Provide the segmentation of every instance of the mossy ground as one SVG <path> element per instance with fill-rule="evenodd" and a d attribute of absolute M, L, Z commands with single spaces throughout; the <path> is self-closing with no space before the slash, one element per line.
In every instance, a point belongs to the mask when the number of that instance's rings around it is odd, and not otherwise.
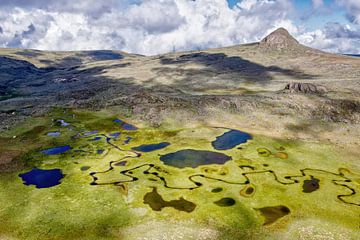
<path fill-rule="evenodd" d="M 270 138 L 260 135 L 253 135 L 253 140 L 232 149 L 221 152 L 234 158 L 223 165 L 211 165 L 180 169 L 164 165 L 159 159 L 160 155 L 184 149 L 193 149 L 215 151 L 210 142 L 228 130 L 209 126 L 198 126 L 194 128 L 149 128 L 145 126 L 136 131 L 125 131 L 112 121 L 119 117 L 105 112 L 87 112 L 56 109 L 50 116 L 31 119 L 12 130 L 1 134 L 1 153 L 17 150 L 22 154 L 15 160 L 24 163 L 16 169 L 2 169 L 0 176 L 0 237 L 21 239 L 164 239 L 184 239 L 304 239 L 348 239 L 356 239 L 359 229 L 359 217 L 360 207 L 350 203 L 360 204 L 360 170 L 356 163 L 358 156 L 340 150 L 329 144 Z M 33 186 L 24 186 L 18 175 L 35 167 L 46 169 L 60 168 L 65 175 L 60 185 L 38 190 Z M 189 213 L 166 207 L 159 211 L 153 211 L 143 200 L 145 194 L 152 191 L 153 186 L 166 202 L 183 198 L 197 205 L 195 210 Z M 263 226 L 265 219 L 256 208 L 284 205 L 290 209 L 290 214 L 279 219 L 271 225 Z M 144 144 L 160 143 L 164 141 L 172 143 L 167 148 L 137 156 L 130 148 Z M 303 193 L 301 184 L 311 176 L 320 180 L 320 189 L 310 193 Z M 72 150 L 63 154 L 50 156 L 42 154 L 40 150 L 61 145 L 70 145 Z M 152 174 L 144 174 L 146 166 L 131 171 L 131 177 L 119 173 L 145 164 L 154 164 L 156 168 L 151 169 Z M 233 198 L 236 204 L 225 208 L 213 203 L 223 198 Z M 251 196 L 244 196 L 239 193 L 246 187 L 246 176 L 255 190 Z M 106 136 L 117 131 L 122 132 L 119 138 L 106 141 Z M 55 119 L 63 119 L 71 125 L 65 127 L 54 125 Z M 192 177 L 202 185 L 197 188 L 189 177 L 198 174 L 209 177 Z M 126 165 L 109 167 L 111 161 L 126 161 Z M 50 137 L 45 134 L 50 131 L 61 131 L 60 137 Z M 350 188 L 334 184 L 334 180 L 346 179 L 352 182 L 338 182 Z M 96 172 L 96 183 L 105 185 L 90 185 L 94 180 L 90 172 Z M 84 136 L 84 132 L 99 130 L 96 135 Z M 270 154 L 259 154 L 259 148 L 266 148 Z M 338 199 L 338 195 L 349 195 L 352 188 L 356 194 Z M 133 139 L 127 144 L 123 142 L 129 135 Z M 95 136 L 101 136 L 99 141 L 91 141 Z M 163 177 L 167 183 L 167 188 L 159 177 Z M 305 176 L 301 176 L 301 169 L 306 169 Z M 217 187 L 224 190 L 213 192 Z M 170 187 L 195 189 L 173 189 Z M 97 150 L 104 150 L 100 155 Z M 134 177 L 139 180 L 131 182 Z"/>

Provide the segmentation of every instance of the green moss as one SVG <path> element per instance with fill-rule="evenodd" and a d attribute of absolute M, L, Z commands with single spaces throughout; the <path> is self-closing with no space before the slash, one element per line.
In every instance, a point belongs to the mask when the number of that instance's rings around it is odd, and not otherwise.
<path fill-rule="evenodd" d="M 218 231 L 216 235 L 218 239 L 239 239 L 243 238 L 264 239 L 274 239 L 296 223 L 297 219 L 316 219 L 321 222 L 332 224 L 348 229 L 356 229 L 356 221 L 358 217 L 355 213 L 359 207 L 349 203 L 359 203 L 357 179 L 360 179 L 357 165 L 358 157 L 328 144 L 279 139 L 273 139 L 259 135 L 254 135 L 253 140 L 241 146 L 241 151 L 236 148 L 224 151 L 217 151 L 233 157 L 223 165 L 210 165 L 180 169 L 164 165 L 158 156 L 184 149 L 194 149 L 214 151 L 210 143 L 226 130 L 215 128 L 201 127 L 193 129 L 156 129 L 146 128 L 135 131 L 123 131 L 118 139 L 91 141 L 92 137 L 86 137 L 82 133 L 99 129 L 99 135 L 121 130 L 111 121 L 116 117 L 111 113 L 76 111 L 71 110 L 55 109 L 50 116 L 29 120 L 4 135 L 9 136 L 16 133 L 18 138 L 7 138 L 3 142 L 0 153 L 11 149 L 23 149 L 24 169 L 0 174 L 0 218 L 3 223 L 0 227 L 0 235 L 23 239 L 122 239 L 122 232 L 148 222 L 157 221 L 168 221 L 169 216 L 176 222 L 194 221 L 193 231 L 201 226 L 207 226 Z M 37 189 L 32 186 L 25 186 L 17 175 L 32 169 L 34 166 L 43 169 L 60 168 L 66 176 L 60 185 L 45 189 Z M 188 212 L 180 211 L 173 207 L 165 207 L 155 212 L 144 201 L 144 197 L 155 187 L 164 203 L 183 199 L 196 205 L 195 210 Z M 291 209 L 291 213 L 266 227 L 262 227 L 265 218 L 255 209 L 263 209 L 270 206 L 286 206 Z M 172 143 L 166 148 L 137 156 L 130 148 L 143 144 L 159 143 L 165 141 Z M 56 155 L 44 155 L 39 151 L 46 148 L 70 144 L 73 149 L 67 153 Z M 320 188 L 310 193 L 303 193 L 303 183 L 311 176 L 319 180 Z M 215 203 L 222 199 L 233 199 L 236 203 L 228 207 L 220 207 Z M 54 126 L 52 119 L 63 119 L 72 125 L 69 127 Z M 58 137 L 46 137 L 46 132 L 60 130 L 62 134 Z M 346 185 L 355 190 L 357 195 L 350 195 L 350 189 L 333 183 L 342 180 L 339 184 Z M 128 145 L 123 142 L 128 135 L 134 139 Z M 267 156 L 259 155 L 259 149 L 267 149 Z M 90 185 L 94 180 L 90 172 L 96 172 L 96 185 Z M 278 152 L 286 153 L 287 158 L 279 158 Z M 298 234 L 295 230 L 289 230 L 292 237 Z M 355 235 L 355 231 L 349 230 L 349 236 Z M 105 151 L 100 154 L 96 153 L 99 148 Z M 144 237 L 135 232 L 134 237 Z M 339 195 L 349 195 L 339 199 Z M 226 206 L 230 201 L 224 200 Z"/>

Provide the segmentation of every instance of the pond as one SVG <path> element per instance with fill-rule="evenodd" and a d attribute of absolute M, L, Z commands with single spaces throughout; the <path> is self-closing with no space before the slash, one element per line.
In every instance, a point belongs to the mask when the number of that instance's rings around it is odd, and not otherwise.
<path fill-rule="evenodd" d="M 235 147 L 240 144 L 246 143 L 249 140 L 253 137 L 249 134 L 238 130 L 231 130 L 227 132 L 220 136 L 216 137 L 216 140 L 212 142 L 212 146 L 217 150 L 226 150 L 231 149 Z"/>
<path fill-rule="evenodd" d="M 60 169 L 43 170 L 35 168 L 30 171 L 26 173 L 20 174 L 19 175 L 20 178 L 22 178 L 24 185 L 35 185 L 36 188 L 47 188 L 55 186 L 61 184 L 60 180 L 65 176 Z"/>
<path fill-rule="evenodd" d="M 232 159 L 231 157 L 222 153 L 215 152 L 202 150 L 186 149 L 185 150 L 181 150 L 173 153 L 169 153 L 160 157 L 160 159 L 164 164 L 175 167 L 179 168 L 183 168 L 188 167 L 195 168 L 202 165 L 217 164 L 223 164 L 228 161 Z"/>
<path fill-rule="evenodd" d="M 43 154 L 52 155 L 64 153 L 72 149 L 69 145 L 65 145 L 67 146 L 62 146 L 46 149 L 41 151 Z"/>
<path fill-rule="evenodd" d="M 236 201 L 232 198 L 223 198 L 219 200 L 214 202 L 217 205 L 221 207 L 227 207 L 235 205 Z"/>
<path fill-rule="evenodd" d="M 287 215 L 290 213 L 290 209 L 288 207 L 281 205 L 279 206 L 275 206 L 265 207 L 257 209 L 256 210 L 260 211 L 260 213 L 264 216 L 265 220 L 266 221 L 262 224 L 264 225 L 268 225 Z"/>
<path fill-rule="evenodd" d="M 125 130 L 131 131 L 138 130 L 136 129 L 138 128 L 133 125 L 127 123 L 119 119 L 115 119 L 114 121 L 113 119 L 113 122 L 121 126 L 122 129 Z"/>
<path fill-rule="evenodd" d="M 320 185 L 319 184 L 320 180 L 316 178 L 312 177 L 311 178 L 310 180 L 304 180 L 302 188 L 303 188 L 303 192 L 306 193 L 310 193 L 315 191 L 319 189 Z"/>
<path fill-rule="evenodd" d="M 145 194 L 143 201 L 144 203 L 149 205 L 153 211 L 160 211 L 164 208 L 167 207 L 171 207 L 179 211 L 190 212 L 194 211 L 195 207 L 196 209 L 196 205 L 192 202 L 188 201 L 181 197 L 181 198 L 177 200 L 165 201 L 159 193 L 158 193 L 156 188 L 153 188 L 152 192 Z"/>
<path fill-rule="evenodd" d="M 142 145 L 135 147 L 132 148 L 132 150 L 143 152 L 149 152 L 162 149 L 170 145 L 170 143 L 166 142 L 160 142 L 162 143 L 152 144 Z"/>
<path fill-rule="evenodd" d="M 116 132 L 109 134 L 109 135 L 114 138 L 118 138 L 121 134 L 121 132 Z"/>
<path fill-rule="evenodd" d="M 47 136 L 56 137 L 60 136 L 61 134 L 61 132 L 57 131 L 55 132 L 49 132 L 48 131 Z"/>

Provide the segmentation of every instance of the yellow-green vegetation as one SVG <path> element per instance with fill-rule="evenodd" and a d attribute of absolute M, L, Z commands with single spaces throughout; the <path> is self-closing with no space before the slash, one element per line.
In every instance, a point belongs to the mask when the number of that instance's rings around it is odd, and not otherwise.
<path fill-rule="evenodd" d="M 186 239 L 357 239 L 359 230 L 360 196 L 360 170 L 356 163 L 358 156 L 342 151 L 330 144 L 271 138 L 256 134 L 252 134 L 252 139 L 238 147 L 221 151 L 215 150 L 211 143 L 230 129 L 199 126 L 192 128 L 140 128 L 136 130 L 127 130 L 121 117 L 101 112 L 90 112 L 55 109 L 50 116 L 30 119 L 12 130 L 1 134 L 0 152 L 2 161 L 0 179 L 0 238 L 11 239 L 169 239 L 174 236 Z M 160 156 L 184 149 L 204 150 L 226 154 L 232 158 L 221 165 L 217 164 L 180 168 L 169 166 L 160 161 Z M 34 168 L 45 169 L 60 169 L 65 176 L 58 185 L 47 188 L 37 188 L 33 185 L 25 185 L 19 175 L 28 172 Z M 131 150 L 136 146 L 166 142 L 171 144 L 155 151 L 143 152 Z M 65 145 L 72 149 L 61 154 L 45 155 L 42 150 Z M 48 136 L 48 132 L 61 132 L 59 136 Z M 17 163 L 15 168 L 9 167 L 12 163 Z M 123 122 L 113 122 L 120 117 Z M 16 156 L 8 153 L 17 152 Z"/>

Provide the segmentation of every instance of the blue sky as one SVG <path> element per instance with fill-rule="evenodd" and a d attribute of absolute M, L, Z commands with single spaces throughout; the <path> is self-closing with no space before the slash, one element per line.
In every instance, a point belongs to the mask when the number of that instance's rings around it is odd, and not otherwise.
<path fill-rule="evenodd" d="M 309 29 L 313 30 L 317 28 L 322 27 L 329 22 L 335 22 L 344 23 L 348 22 L 346 18 L 346 14 L 345 10 L 341 7 L 337 6 L 333 0 L 323 0 L 324 5 L 323 9 L 316 14 L 310 16 L 306 16 L 313 11 L 313 0 L 292 0 L 296 13 L 292 19 L 299 24 L 303 24 Z M 227 0 L 229 7 L 233 8 L 237 3 L 241 2 L 241 0 Z"/>
<path fill-rule="evenodd" d="M 303 44 L 326 51 L 340 53 L 360 53 L 360 0 L 100 0 L 0 0 L 0 47 L 21 48 L 30 48 L 44 50 L 78 50 L 115 49 L 135 53 L 151 55 L 169 52 L 175 50 L 179 51 L 222 47 L 258 41 L 277 28 L 284 27 Z"/>

